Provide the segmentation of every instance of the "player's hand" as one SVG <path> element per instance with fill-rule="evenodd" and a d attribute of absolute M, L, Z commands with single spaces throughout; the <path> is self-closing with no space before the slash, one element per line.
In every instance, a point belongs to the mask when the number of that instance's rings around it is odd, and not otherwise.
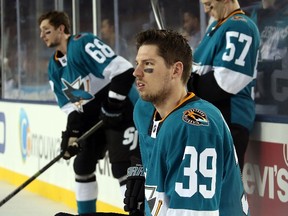
<path fill-rule="evenodd" d="M 110 99 L 110 98 L 102 104 L 100 115 L 100 119 L 103 120 L 104 126 L 107 128 L 117 129 L 121 128 L 121 123 L 123 120 L 123 109 L 124 103 L 123 101 L 119 101 L 115 99 Z"/>
<path fill-rule="evenodd" d="M 124 201 L 124 210 L 131 213 L 129 214 L 131 215 L 137 215 L 139 216 L 144 215 L 144 193 L 145 183 L 144 170 L 142 165 L 138 164 L 136 166 L 130 167 L 128 168 L 127 173 L 128 177 L 127 180 L 125 196 Z"/>
<path fill-rule="evenodd" d="M 66 160 L 70 159 L 72 157 L 77 154 L 80 150 L 80 145 L 76 142 L 78 137 L 78 133 L 74 134 L 68 131 L 63 131 L 62 133 L 61 150 L 63 152 L 64 152 L 63 158 Z"/>

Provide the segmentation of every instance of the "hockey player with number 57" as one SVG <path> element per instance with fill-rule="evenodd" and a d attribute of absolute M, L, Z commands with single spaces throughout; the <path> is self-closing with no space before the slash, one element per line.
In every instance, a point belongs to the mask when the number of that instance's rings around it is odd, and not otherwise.
<path fill-rule="evenodd" d="M 255 24 L 241 9 L 237 0 L 201 0 L 205 7 L 205 12 L 209 13 L 215 20 L 209 27 L 204 37 L 194 52 L 194 58 L 193 71 L 187 87 L 198 96 L 210 102 L 220 110 L 226 121 L 231 131 L 239 162 L 240 168 L 243 171 L 245 154 L 249 140 L 249 135 L 254 125 L 255 115 L 254 90 L 256 84 L 258 53 L 259 49 L 260 37 L 259 32 Z"/>
<path fill-rule="evenodd" d="M 115 54 L 113 50 L 96 36 L 91 33 L 82 33 L 74 35 L 70 35 L 70 22 L 69 18 L 65 12 L 57 11 L 51 11 L 40 16 L 38 20 L 41 32 L 40 36 L 47 46 L 56 50 L 53 56 L 50 58 L 48 70 L 49 81 L 54 92 L 59 106 L 67 115 L 67 125 L 66 130 L 62 134 L 61 150 L 65 152 L 64 159 L 69 159 L 75 155 L 74 167 L 76 186 L 76 196 L 78 211 L 79 214 L 91 213 L 96 211 L 96 203 L 98 190 L 95 172 L 97 161 L 103 157 L 107 149 L 109 153 L 113 176 L 118 179 L 124 195 L 126 180 L 127 169 L 130 165 L 130 156 L 139 157 L 139 149 L 132 117 L 133 105 L 138 98 L 137 92 L 133 85 L 134 81 L 132 64 L 122 57 Z M 99 121 L 103 120 L 104 126 L 87 139 L 83 146 L 74 141 Z"/>

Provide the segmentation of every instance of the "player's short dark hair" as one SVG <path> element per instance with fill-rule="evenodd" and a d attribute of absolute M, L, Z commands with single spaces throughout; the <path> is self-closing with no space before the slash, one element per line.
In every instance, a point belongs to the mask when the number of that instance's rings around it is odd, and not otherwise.
<path fill-rule="evenodd" d="M 173 30 L 164 30 L 151 29 L 141 32 L 136 35 L 136 46 L 137 50 L 143 45 L 156 45 L 158 48 L 158 54 L 163 57 L 167 65 L 169 66 L 173 65 L 176 61 L 181 61 L 183 65 L 183 71 L 182 80 L 185 85 L 187 83 L 191 73 L 192 65 L 192 52 L 191 48 L 188 43 L 187 39 L 186 39 L 179 33 Z"/>
<path fill-rule="evenodd" d="M 49 23 L 56 28 L 57 28 L 61 25 L 63 25 L 65 26 L 65 30 L 63 31 L 67 34 L 70 34 L 70 30 L 71 26 L 69 17 L 66 12 L 60 11 L 50 11 L 46 13 L 41 15 L 38 20 L 38 24 L 40 25 L 43 20 L 49 20 Z"/>

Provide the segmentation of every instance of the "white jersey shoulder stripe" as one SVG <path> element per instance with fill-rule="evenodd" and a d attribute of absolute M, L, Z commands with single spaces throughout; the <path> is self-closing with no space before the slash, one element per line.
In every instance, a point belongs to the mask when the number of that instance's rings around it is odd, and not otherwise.
<path fill-rule="evenodd" d="M 245 74 L 235 71 L 228 69 L 224 67 L 214 67 L 214 74 L 217 84 L 225 91 L 232 94 L 236 94 L 248 85 L 253 79 L 253 77 L 245 75 Z"/>
<path fill-rule="evenodd" d="M 120 56 L 118 56 L 112 60 L 107 66 L 104 70 L 103 73 L 104 77 L 109 79 L 110 80 L 114 77 L 122 73 L 130 68 L 133 68 L 133 65 L 128 61 L 122 57 Z"/>

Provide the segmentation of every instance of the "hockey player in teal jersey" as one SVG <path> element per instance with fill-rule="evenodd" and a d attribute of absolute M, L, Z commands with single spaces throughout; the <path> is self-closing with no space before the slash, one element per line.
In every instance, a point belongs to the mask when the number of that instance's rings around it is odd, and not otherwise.
<path fill-rule="evenodd" d="M 216 21 L 210 25 L 203 39 L 194 52 L 194 61 L 192 77 L 189 82 L 188 87 L 191 90 L 198 96 L 214 104 L 222 113 L 231 131 L 239 161 L 241 170 L 243 169 L 245 153 L 249 139 L 249 134 L 253 127 L 255 116 L 254 91 L 259 45 L 260 39 L 257 27 L 253 21 L 243 13 L 237 0 L 202 0 L 202 3 L 210 6 L 210 11 L 206 10 Z"/>
<path fill-rule="evenodd" d="M 108 149 L 113 176 L 118 179 L 124 196 L 127 169 L 130 165 L 130 157 L 135 155 L 139 157 L 139 148 L 137 142 L 133 120 L 133 105 L 138 98 L 138 94 L 133 84 L 135 79 L 132 74 L 134 70 L 132 64 L 122 57 L 115 54 L 113 50 L 96 36 L 90 33 L 82 33 L 75 35 L 70 35 L 70 22 L 66 13 L 57 11 L 53 11 L 41 15 L 39 19 L 40 36 L 48 47 L 55 48 L 56 52 L 50 59 L 48 70 L 49 81 L 54 92 L 59 106 L 67 115 L 67 124 L 66 131 L 62 133 L 61 149 L 64 153 L 64 159 L 68 159 L 77 154 L 73 164 L 75 174 L 76 190 L 75 189 L 78 211 L 79 214 L 90 213 L 96 211 L 96 203 L 98 190 L 95 172 L 97 161 L 104 157 L 106 150 Z M 97 123 L 101 118 L 105 125 L 87 139 L 85 143 L 81 146 L 75 140 Z"/>
<path fill-rule="evenodd" d="M 210 103 L 197 97 L 193 92 L 188 92 L 186 87 L 191 72 L 192 58 L 192 51 L 186 39 L 178 33 L 170 30 L 148 30 L 138 34 L 136 38 L 137 50 L 135 70 L 133 74 L 136 78 L 136 85 L 141 98 L 137 102 L 134 108 L 134 121 L 139 134 L 140 150 L 146 179 L 145 184 L 145 214 L 156 216 L 242 216 L 249 215 L 249 209 L 242 183 L 241 174 L 231 134 L 227 125 L 219 110 Z M 126 204 L 129 208 L 129 200 L 126 196 Z"/>

